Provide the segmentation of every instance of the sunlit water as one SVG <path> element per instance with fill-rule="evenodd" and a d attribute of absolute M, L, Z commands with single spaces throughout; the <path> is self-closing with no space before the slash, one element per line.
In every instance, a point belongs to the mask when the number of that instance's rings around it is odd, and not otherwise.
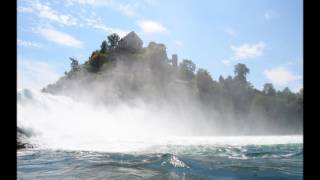
<path fill-rule="evenodd" d="M 24 150 L 18 152 L 17 169 L 18 179 L 302 179 L 303 175 L 303 151 L 301 142 L 292 144 L 231 146 L 229 145 L 222 146 L 208 145 L 161 145 L 148 148 L 144 151 L 128 152 L 128 153 L 84 151 L 44 150 L 45 149 Z"/>
<path fill-rule="evenodd" d="M 149 115 L 147 111 L 125 107 L 111 112 L 79 103 L 67 98 L 41 94 L 24 90 L 18 93 L 18 126 L 29 131 L 31 135 L 27 140 L 35 146 L 31 149 L 19 150 L 17 154 L 17 173 L 18 179 L 222 179 L 226 180 L 239 179 L 303 179 L 303 137 L 299 135 L 295 136 L 197 136 L 190 134 L 182 135 L 189 130 L 176 126 L 176 130 L 167 130 L 168 126 L 163 126 L 157 123 L 144 125 L 147 121 L 130 122 L 126 119 L 142 119 Z M 152 131 L 153 127 L 158 125 L 160 129 Z M 130 128 L 136 130 L 131 132 Z M 89 123 L 86 119 L 90 119 Z"/>

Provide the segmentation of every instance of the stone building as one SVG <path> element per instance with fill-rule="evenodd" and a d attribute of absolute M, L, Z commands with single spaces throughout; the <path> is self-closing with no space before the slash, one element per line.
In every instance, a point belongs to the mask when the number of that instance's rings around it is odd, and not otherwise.
<path fill-rule="evenodd" d="M 173 67 L 177 68 L 178 64 L 178 58 L 177 54 L 173 54 L 172 57 L 171 61 L 173 66 Z"/>
<path fill-rule="evenodd" d="M 142 49 L 143 43 L 143 42 L 139 37 L 134 31 L 131 31 L 131 32 L 122 38 L 121 39 L 118 44 L 118 47 L 122 49 L 132 50 L 133 51 L 137 51 L 141 49 Z"/>

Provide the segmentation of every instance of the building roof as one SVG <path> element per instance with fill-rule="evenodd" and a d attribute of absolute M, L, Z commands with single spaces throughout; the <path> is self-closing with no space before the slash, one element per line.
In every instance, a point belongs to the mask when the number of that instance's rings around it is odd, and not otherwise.
<path fill-rule="evenodd" d="M 129 33 L 120 40 L 132 39 L 130 38 L 135 39 L 136 39 L 142 42 L 142 41 L 138 35 L 133 31 L 132 31 Z"/>

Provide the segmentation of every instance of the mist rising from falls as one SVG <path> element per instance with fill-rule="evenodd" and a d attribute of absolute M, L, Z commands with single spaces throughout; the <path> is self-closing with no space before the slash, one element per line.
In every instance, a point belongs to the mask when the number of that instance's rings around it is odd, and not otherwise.
<path fill-rule="evenodd" d="M 214 134 L 214 126 L 200 118 L 194 119 L 188 111 L 180 112 L 172 110 L 170 106 L 156 107 L 138 101 L 134 106 L 124 103 L 113 106 L 94 105 L 88 103 L 78 102 L 70 98 L 63 96 L 58 96 L 25 89 L 18 91 L 18 127 L 27 131 L 31 134 L 30 141 L 42 147 L 70 149 L 103 149 L 108 146 L 108 142 L 120 139 L 133 139 L 158 137 L 162 138 L 176 136 L 190 136 Z"/>
<path fill-rule="evenodd" d="M 212 137 L 217 131 L 214 125 L 199 117 L 198 119 L 191 116 L 190 112 L 180 112 L 174 111 L 169 107 L 153 107 L 142 102 L 137 103 L 133 106 L 124 103 L 113 106 L 92 105 L 88 103 L 78 102 L 70 98 L 63 96 L 58 96 L 26 89 L 18 91 L 18 127 L 29 133 L 28 141 L 38 147 L 42 148 L 76 150 L 87 150 L 117 152 L 124 152 L 142 150 L 146 150 L 151 147 L 157 147 L 161 145 L 209 145 L 207 144 L 224 145 L 271 144 L 302 143 L 302 136 L 266 137 L 237 137 L 233 136 L 227 137 Z M 157 151 L 166 150 L 165 149 L 152 148 Z"/>

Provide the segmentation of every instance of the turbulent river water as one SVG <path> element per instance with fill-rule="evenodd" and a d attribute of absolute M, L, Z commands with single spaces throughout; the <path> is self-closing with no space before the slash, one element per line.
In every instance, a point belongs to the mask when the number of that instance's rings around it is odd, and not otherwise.
<path fill-rule="evenodd" d="M 182 135 L 188 130 L 176 128 L 177 134 L 172 133 L 167 127 L 160 124 L 147 124 L 143 117 L 149 116 L 147 111 L 125 107 L 109 111 L 79 103 L 65 97 L 48 95 L 28 90 L 20 90 L 18 94 L 18 127 L 27 132 L 28 136 L 25 140 L 34 147 L 17 151 L 17 179 L 221 179 L 225 180 L 242 179 L 303 179 L 303 136 L 299 135 L 283 136 L 197 136 L 188 134 Z M 134 122 L 126 120 L 131 118 L 143 120 Z M 159 127 L 154 133 L 152 127 Z M 132 117 L 124 114 L 130 114 Z"/>

